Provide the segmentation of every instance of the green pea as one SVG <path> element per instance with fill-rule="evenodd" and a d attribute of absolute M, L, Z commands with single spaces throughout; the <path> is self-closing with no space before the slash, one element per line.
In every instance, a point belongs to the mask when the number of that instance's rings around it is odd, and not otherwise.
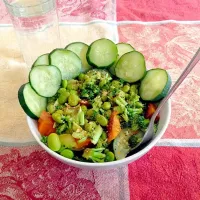
<path fill-rule="evenodd" d="M 107 82 L 105 79 L 103 80 L 101 80 L 99 84 L 99 87 L 103 87 Z"/>
<path fill-rule="evenodd" d="M 68 103 L 70 106 L 74 106 L 78 105 L 79 101 L 79 97 L 75 94 L 70 94 L 68 98 Z"/>
<path fill-rule="evenodd" d="M 118 88 L 122 87 L 122 83 L 116 80 L 113 80 L 111 84 L 113 84 L 111 85 L 115 87 Z"/>
<path fill-rule="evenodd" d="M 47 111 L 51 114 L 53 114 L 56 110 L 56 109 L 54 105 L 54 103 L 49 103 L 47 106 Z"/>
<path fill-rule="evenodd" d="M 56 111 L 56 112 L 52 114 L 52 117 L 55 122 L 59 123 L 63 123 L 62 116 L 62 114 L 61 114 Z"/>
<path fill-rule="evenodd" d="M 63 88 L 65 88 L 66 90 L 67 86 L 68 80 L 62 80 L 62 84 L 61 84 Z"/>
<path fill-rule="evenodd" d="M 111 107 L 111 103 L 109 102 L 104 102 L 102 106 L 103 109 L 105 110 L 109 110 Z"/>
<path fill-rule="evenodd" d="M 47 144 L 50 149 L 54 151 L 58 151 L 61 147 L 61 143 L 59 137 L 56 133 L 52 133 L 48 136 L 47 140 Z"/>
<path fill-rule="evenodd" d="M 71 159 L 75 156 L 74 155 L 73 151 L 70 150 L 70 149 L 67 149 L 63 150 L 60 154 L 65 157 Z"/>
<path fill-rule="evenodd" d="M 70 94 L 68 91 L 67 91 L 60 93 L 60 94 L 58 98 L 58 102 L 59 104 L 63 104 L 66 103 L 68 98 Z"/>
<path fill-rule="evenodd" d="M 83 105 L 82 104 L 81 108 L 85 115 L 87 112 L 87 106 Z"/>
<path fill-rule="evenodd" d="M 116 160 L 115 159 L 115 157 L 113 152 L 109 151 L 105 153 L 107 154 L 106 155 L 105 160 L 107 162 Z"/>
<path fill-rule="evenodd" d="M 107 110 L 105 113 L 105 116 L 109 119 L 111 115 L 112 111 L 111 110 Z"/>
<path fill-rule="evenodd" d="M 124 85 L 122 89 L 125 93 L 129 92 L 130 88 L 130 85 Z"/>
<path fill-rule="evenodd" d="M 107 126 L 108 122 L 108 120 L 102 115 L 98 114 L 96 118 L 97 122 L 102 126 Z"/>

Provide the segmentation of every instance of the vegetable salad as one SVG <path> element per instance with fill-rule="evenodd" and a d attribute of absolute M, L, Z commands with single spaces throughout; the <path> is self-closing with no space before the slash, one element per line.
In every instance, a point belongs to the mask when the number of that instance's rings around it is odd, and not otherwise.
<path fill-rule="evenodd" d="M 136 51 L 130 44 L 120 43 L 118 46 L 111 41 L 106 39 L 101 39 L 93 42 L 90 46 L 80 42 L 70 44 L 64 49 L 53 50 L 52 53 L 43 55 L 35 61 L 29 76 L 31 81 L 23 85 L 19 90 L 18 96 L 20 104 L 27 115 L 38 121 L 38 129 L 42 137 L 41 141 L 47 145 L 50 149 L 67 158 L 85 162 L 108 162 L 125 158 L 133 147 L 137 146 L 140 143 L 158 103 L 167 93 L 171 84 L 169 74 L 164 70 L 159 68 L 147 71 L 144 57 L 141 53 Z M 159 120 L 159 115 L 155 123 L 155 133 Z M 159 80 L 159 78 L 165 81 L 155 82 Z M 84 50 L 81 54 L 81 48 Z"/>

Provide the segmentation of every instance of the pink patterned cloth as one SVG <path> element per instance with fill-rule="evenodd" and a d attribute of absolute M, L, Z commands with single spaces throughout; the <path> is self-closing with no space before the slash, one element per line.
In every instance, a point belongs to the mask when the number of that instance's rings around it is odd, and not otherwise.
<path fill-rule="evenodd" d="M 37 145 L 29 132 L 24 118 L 25 116 L 18 104 L 17 93 L 19 86 L 25 82 L 24 76 L 19 76 L 24 73 L 24 66 L 14 32 L 11 26 L 11 21 L 2 0 L 0 3 L 0 84 L 0 172 L 0 200 L 93 200 L 168 200 L 200 200 L 200 159 L 199 155 L 200 147 L 200 70 L 200 63 L 196 67 L 172 97 L 172 116 L 167 130 L 157 147 L 153 148 L 149 153 L 137 161 L 121 168 L 101 171 L 77 169 L 64 164 L 51 157 Z M 200 0 L 162 0 L 158 1 L 150 0 L 57 0 L 59 19 L 62 23 L 60 27 L 62 41 L 64 45 L 70 42 L 80 40 L 89 44 L 100 37 L 107 37 L 116 42 L 128 42 L 144 54 L 148 68 L 161 67 L 167 69 L 171 76 L 174 83 L 200 45 L 200 18 Z M 161 22 L 158 20 L 169 20 L 181 20 L 182 22 Z M 135 21 L 147 21 L 147 23 L 135 23 Z M 154 21 L 156 23 L 148 23 Z"/>
<path fill-rule="evenodd" d="M 119 21 L 126 20 L 145 21 L 149 21 L 170 20 L 181 20 L 179 21 L 188 20 L 200 20 L 200 1 L 198 0 L 144 0 L 133 0 L 135 1 L 127 0 L 119 0 L 117 4 L 117 20 Z"/>

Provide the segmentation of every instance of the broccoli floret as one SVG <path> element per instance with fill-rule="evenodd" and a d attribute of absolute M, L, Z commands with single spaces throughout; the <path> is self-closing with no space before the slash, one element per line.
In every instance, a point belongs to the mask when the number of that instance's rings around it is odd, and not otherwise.
<path fill-rule="evenodd" d="M 133 148 L 139 144 L 142 140 L 143 136 L 143 134 L 144 133 L 140 132 L 136 134 L 131 136 L 130 137 L 128 141 L 130 147 Z"/>
<path fill-rule="evenodd" d="M 106 156 L 104 153 L 101 152 L 105 149 L 103 148 L 96 148 L 98 149 L 92 148 L 86 148 L 83 153 L 82 157 L 88 160 L 90 160 L 94 162 L 104 162 L 104 160 Z"/>
<path fill-rule="evenodd" d="M 145 116 L 139 116 L 138 119 L 138 124 L 141 130 L 146 130 L 149 124 L 150 120 L 145 118 L 143 117 Z"/>
<path fill-rule="evenodd" d="M 102 133 L 100 138 L 99 139 L 97 143 L 96 148 L 103 148 L 101 147 L 106 148 L 108 147 L 107 139 L 107 135 L 106 132 L 102 131 L 104 132 Z"/>
<path fill-rule="evenodd" d="M 132 116 L 131 117 L 131 128 L 134 132 L 135 131 L 139 130 L 139 126 L 138 121 L 139 116 L 140 115 L 136 114 Z"/>
<path fill-rule="evenodd" d="M 42 136 L 41 141 L 42 142 L 45 144 L 47 143 L 47 136 Z"/>
<path fill-rule="evenodd" d="M 98 112 L 101 107 L 103 103 L 100 96 L 97 96 L 94 100 L 92 104 L 93 110 L 94 110 Z"/>
<path fill-rule="evenodd" d="M 86 84 L 85 87 L 84 86 L 81 90 L 80 97 L 82 98 L 86 98 L 91 100 L 94 99 L 98 94 L 99 96 L 100 90 L 100 89 L 97 85 L 91 84 Z"/>

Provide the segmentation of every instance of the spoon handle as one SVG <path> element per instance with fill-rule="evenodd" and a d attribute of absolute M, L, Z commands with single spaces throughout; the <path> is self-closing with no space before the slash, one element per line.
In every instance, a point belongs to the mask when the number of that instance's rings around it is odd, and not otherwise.
<path fill-rule="evenodd" d="M 179 86 L 191 71 L 193 69 L 200 59 L 200 48 L 199 48 L 196 53 L 191 60 L 180 76 L 173 86 L 170 90 L 168 94 L 161 102 L 155 112 L 153 116 L 152 117 L 152 121 L 154 121 L 157 115 L 162 107 L 167 101 Z"/>

